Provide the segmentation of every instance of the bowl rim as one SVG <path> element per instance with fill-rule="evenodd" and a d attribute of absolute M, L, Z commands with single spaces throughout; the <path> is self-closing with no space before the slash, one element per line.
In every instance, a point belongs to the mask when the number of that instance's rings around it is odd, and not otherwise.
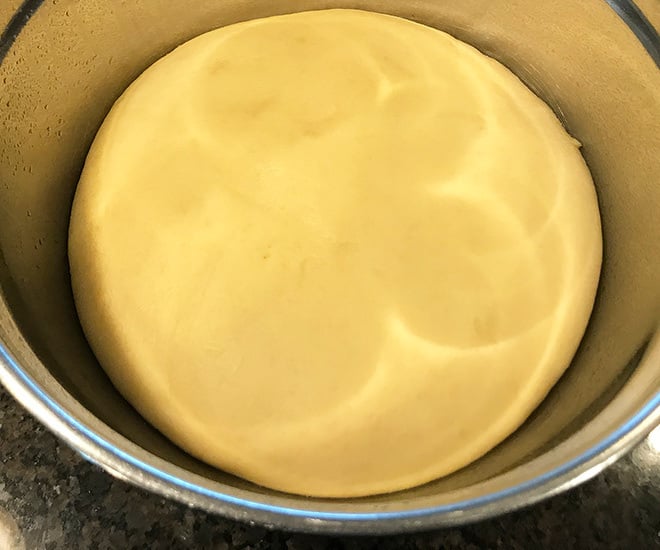
<path fill-rule="evenodd" d="M 0 382 L 18 402 L 51 431 L 85 458 L 120 479 L 168 498 L 236 520 L 295 531 L 334 534 L 391 534 L 463 524 L 493 517 L 537 502 L 591 479 L 646 437 L 660 422 L 660 390 L 651 396 L 634 414 L 607 436 L 576 457 L 533 479 L 478 497 L 447 504 L 401 511 L 341 512 L 327 512 L 265 503 L 215 491 L 177 476 L 175 471 L 181 469 L 171 464 L 171 468 L 158 467 L 168 463 L 145 451 L 148 461 L 120 448 L 64 407 L 23 370 L 0 338 Z M 631 0 L 603 0 L 611 7 L 635 35 L 658 67 L 660 67 L 660 37 L 650 22 Z M 45 0 L 24 0 L 0 35 L 0 65 L 15 41 Z M 652 361 L 660 367 L 660 330 L 648 344 L 640 363 Z"/>

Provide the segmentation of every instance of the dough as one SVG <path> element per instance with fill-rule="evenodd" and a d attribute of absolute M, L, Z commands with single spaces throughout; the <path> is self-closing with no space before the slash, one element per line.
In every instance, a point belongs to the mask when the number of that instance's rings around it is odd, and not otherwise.
<path fill-rule="evenodd" d="M 446 475 L 477 459 L 515 430 L 540 402 L 571 361 L 592 309 L 601 259 L 601 233 L 595 190 L 576 141 L 567 134 L 549 108 L 503 66 L 445 33 L 398 18 L 354 10 L 328 10 L 255 20 L 222 28 L 189 41 L 147 69 L 116 103 L 91 148 L 73 204 L 69 248 L 73 289 L 82 325 L 97 357 L 119 390 L 152 424 L 195 457 L 264 486 L 288 492 L 325 497 L 348 497 L 400 490 Z"/>

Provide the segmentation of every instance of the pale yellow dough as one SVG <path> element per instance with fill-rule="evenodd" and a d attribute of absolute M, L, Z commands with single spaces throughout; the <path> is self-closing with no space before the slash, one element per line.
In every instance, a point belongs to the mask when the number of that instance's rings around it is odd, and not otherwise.
<path fill-rule="evenodd" d="M 216 30 L 186 43 L 148 69 L 116 103 L 93 144 L 74 200 L 69 247 L 73 287 L 82 325 L 102 365 L 121 392 L 156 427 L 190 453 L 225 470 L 271 488 L 308 495 L 339 497 L 373 494 L 407 488 L 455 471 L 489 451 L 522 423 L 568 366 L 592 309 L 601 259 L 601 234 L 595 191 L 578 147 L 547 106 L 503 66 L 449 35 L 402 19 L 360 11 L 332 10 L 255 20 Z"/>

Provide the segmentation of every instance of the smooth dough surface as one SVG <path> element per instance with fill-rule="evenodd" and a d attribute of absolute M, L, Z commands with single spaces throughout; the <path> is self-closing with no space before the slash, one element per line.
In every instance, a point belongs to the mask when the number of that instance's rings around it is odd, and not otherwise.
<path fill-rule="evenodd" d="M 593 305 L 601 259 L 600 223 L 594 186 L 577 146 L 548 107 L 503 66 L 445 33 L 395 17 L 350 10 L 329 10 L 257 20 L 221 28 L 187 42 L 149 68 L 115 104 L 91 148 L 75 198 L 69 244 L 72 282 L 81 322 L 99 361 L 122 393 L 157 428 L 190 453 L 225 470 L 271 488 L 308 495 L 338 497 L 373 494 L 407 488 L 453 472 L 487 452 L 521 424 L 565 370 L 581 338 Z"/>

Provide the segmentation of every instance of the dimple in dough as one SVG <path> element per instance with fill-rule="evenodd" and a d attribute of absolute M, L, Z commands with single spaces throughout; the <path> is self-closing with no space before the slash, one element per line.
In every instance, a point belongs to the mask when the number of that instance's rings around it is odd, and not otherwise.
<path fill-rule="evenodd" d="M 351 10 L 328 10 L 261 19 L 224 27 L 189 41 L 147 69 L 115 104 L 91 148 L 74 201 L 69 243 L 72 283 L 81 322 L 97 358 L 121 392 L 152 424 L 195 457 L 264 486 L 288 492 L 325 497 L 359 496 L 403 489 L 446 475 L 477 459 L 514 431 L 540 402 L 570 362 L 583 333 L 594 301 L 601 259 L 601 233 L 595 190 L 577 145 L 549 109 L 505 67 L 445 33 L 396 17 Z"/>

